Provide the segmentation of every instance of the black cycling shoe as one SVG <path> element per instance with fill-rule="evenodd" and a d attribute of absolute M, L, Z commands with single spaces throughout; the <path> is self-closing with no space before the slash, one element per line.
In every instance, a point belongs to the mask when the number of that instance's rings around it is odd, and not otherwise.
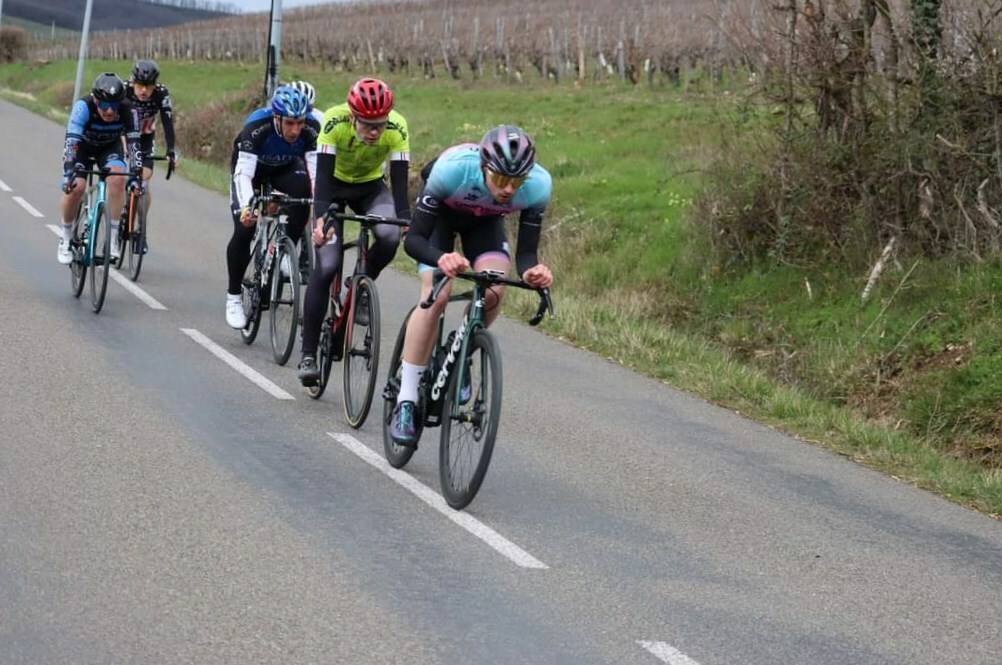
<path fill-rule="evenodd" d="M 417 429 L 414 418 L 414 413 L 416 409 L 415 403 L 410 401 L 404 401 L 397 404 L 394 408 L 391 419 L 390 435 L 394 442 L 398 445 L 409 448 L 416 449 L 417 445 Z"/>
<path fill-rule="evenodd" d="M 311 355 L 304 355 L 298 367 L 298 377 L 301 383 L 305 387 L 310 387 L 315 386 L 319 383 L 320 373 L 315 357 Z"/>

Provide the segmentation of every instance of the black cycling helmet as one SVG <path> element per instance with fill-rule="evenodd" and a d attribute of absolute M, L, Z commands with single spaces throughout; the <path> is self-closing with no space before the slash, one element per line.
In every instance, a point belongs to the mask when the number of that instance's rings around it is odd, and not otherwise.
<path fill-rule="evenodd" d="M 135 64 L 132 71 L 132 80 L 139 83 L 146 84 L 155 84 L 159 76 L 159 69 L 155 61 L 151 60 L 138 60 Z"/>
<path fill-rule="evenodd" d="M 93 85 L 92 94 L 95 100 L 107 102 L 121 102 L 125 97 L 126 91 L 124 82 L 114 72 L 106 72 L 99 75 L 95 80 Z"/>
<path fill-rule="evenodd" d="M 484 136 L 480 144 L 480 154 L 481 166 L 500 175 L 512 177 L 521 177 L 527 175 L 534 165 L 535 161 L 535 150 L 534 143 L 530 136 L 518 127 L 511 125 L 500 125 L 489 130 Z"/>

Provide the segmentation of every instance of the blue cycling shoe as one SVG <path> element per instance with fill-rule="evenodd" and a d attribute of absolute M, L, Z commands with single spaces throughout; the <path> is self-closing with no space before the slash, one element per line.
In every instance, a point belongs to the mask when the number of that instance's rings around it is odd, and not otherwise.
<path fill-rule="evenodd" d="M 402 401 L 395 406 L 392 414 L 390 431 L 390 435 L 394 442 L 398 445 L 409 448 L 417 448 L 417 429 L 415 421 L 415 414 L 416 406 L 414 402 L 408 401 Z"/>

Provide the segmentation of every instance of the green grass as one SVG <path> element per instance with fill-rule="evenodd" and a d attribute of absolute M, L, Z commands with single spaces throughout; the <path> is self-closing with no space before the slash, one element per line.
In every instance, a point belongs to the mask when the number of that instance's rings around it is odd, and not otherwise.
<path fill-rule="evenodd" d="M 558 277 L 554 292 L 559 317 L 543 325 L 545 331 L 820 446 L 831 448 L 863 464 L 991 514 L 1002 514 L 1002 453 L 998 443 L 1002 430 L 1002 364 L 998 330 L 1002 329 L 1002 312 L 995 294 L 1002 292 L 1002 265 L 989 262 L 961 269 L 950 263 L 901 259 L 901 267 L 889 266 L 869 303 L 859 303 L 866 276 L 829 263 L 800 269 L 779 263 L 722 269 L 695 206 L 722 146 L 767 143 L 770 115 L 757 112 L 736 95 L 684 96 L 674 89 L 635 89 L 614 83 L 557 86 L 543 81 L 513 86 L 491 80 L 478 83 L 386 76 L 410 125 L 413 163 L 418 165 L 452 143 L 477 140 L 489 126 L 502 122 L 518 123 L 537 138 L 540 162 L 554 175 L 554 199 L 544 231 L 543 257 Z M 162 62 L 163 80 L 172 91 L 182 134 L 187 124 L 224 124 L 215 112 L 242 113 L 263 79 L 260 65 Z M 32 109 L 68 108 L 75 63 L 0 65 L 0 87 L 33 95 Z M 182 174 L 221 192 L 229 179 L 218 163 L 229 154 L 230 134 L 208 138 L 215 165 L 190 159 L 206 146 L 187 149 Z M 320 107 L 339 103 L 355 76 L 286 63 L 283 78 L 307 77 L 317 87 Z M 536 308 L 529 295 L 511 292 L 507 314 L 524 319 Z M 88 62 L 85 81 L 108 68 L 126 73 L 129 62 Z M 746 149 L 749 170 L 754 168 L 755 149 Z M 409 270 L 411 263 L 398 256 L 398 265 Z"/>

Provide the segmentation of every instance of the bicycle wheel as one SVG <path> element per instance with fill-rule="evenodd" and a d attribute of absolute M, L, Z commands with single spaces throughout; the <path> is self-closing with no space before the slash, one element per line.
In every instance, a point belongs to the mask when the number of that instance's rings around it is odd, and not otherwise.
<path fill-rule="evenodd" d="M 351 309 L 348 315 L 347 327 L 344 343 L 343 372 L 343 399 L 345 419 L 351 427 L 357 429 L 365 422 L 370 409 L 377 379 L 380 344 L 380 310 L 377 290 L 372 279 L 366 276 L 357 276 L 352 281 Z"/>
<path fill-rule="evenodd" d="M 70 265 L 71 275 L 71 286 L 74 297 L 79 298 L 84 288 L 88 268 L 87 245 L 89 228 L 88 224 L 86 207 L 81 204 L 76 220 L 73 225 L 71 241 L 71 250 L 73 258 Z"/>
<path fill-rule="evenodd" d="M 100 203 L 96 212 L 90 234 L 90 242 L 94 243 L 91 253 L 92 262 L 91 297 L 93 311 L 98 314 L 104 305 L 111 262 L 110 246 L 111 240 L 111 225 L 106 218 L 106 212 L 105 203 Z"/>
<path fill-rule="evenodd" d="M 494 336 L 485 329 L 477 329 L 469 341 L 467 355 L 471 394 L 464 404 L 458 397 L 459 389 L 457 380 L 458 372 L 452 374 L 443 410 L 439 465 L 441 490 L 446 501 L 453 509 L 462 510 L 473 500 L 481 486 L 491 459 L 499 422 L 502 393 L 502 373 L 500 351 Z"/>
<path fill-rule="evenodd" d="M 261 300 L 265 291 L 260 283 L 260 266 L 266 257 L 259 243 L 255 242 L 252 247 L 248 265 L 241 283 L 241 292 L 244 311 L 247 317 L 247 324 L 241 331 L 241 336 L 245 344 L 249 345 L 253 343 L 256 338 L 260 326 L 261 314 Z"/>
<path fill-rule="evenodd" d="M 144 194 L 137 197 L 122 251 L 124 258 L 126 251 L 128 255 L 128 273 L 132 281 L 137 281 L 142 267 L 144 256 L 143 249 L 145 245 L 147 221 L 147 196 Z"/>
<path fill-rule="evenodd" d="M 283 366 L 288 360 L 293 350 L 300 313 L 300 274 L 298 268 L 298 253 L 292 240 L 286 237 L 279 244 L 275 255 L 274 272 L 271 280 L 270 299 L 270 331 L 272 351 L 275 362 Z M 283 264 L 288 266 L 288 276 L 283 269 Z"/>
<path fill-rule="evenodd" d="M 332 355 L 332 338 L 331 327 L 333 324 L 332 319 L 329 317 L 324 320 L 321 334 L 318 342 L 317 353 L 317 361 L 320 374 L 319 380 L 317 384 L 307 388 L 308 395 L 313 399 L 319 399 L 324 392 L 328 382 L 333 362 Z"/>
<path fill-rule="evenodd" d="M 400 389 L 402 357 L 405 336 L 408 322 L 412 312 L 413 307 L 405 318 L 399 331 L 389 363 L 387 383 L 383 393 L 384 403 L 382 430 L 383 430 L 384 455 L 391 467 L 400 469 L 406 465 L 414 453 L 415 449 L 397 445 L 393 440 L 390 434 L 392 415 Z M 418 408 L 419 428 L 423 423 L 423 415 Z"/>

